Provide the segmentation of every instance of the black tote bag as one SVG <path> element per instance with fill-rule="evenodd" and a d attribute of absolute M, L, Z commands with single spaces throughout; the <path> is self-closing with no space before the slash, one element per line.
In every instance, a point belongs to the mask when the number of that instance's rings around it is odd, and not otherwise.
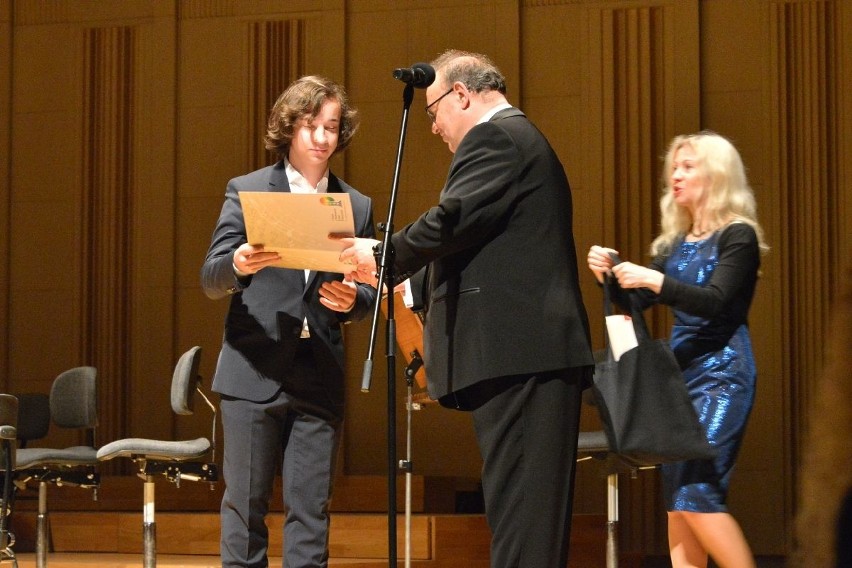
<path fill-rule="evenodd" d="M 604 356 L 596 365 L 592 389 L 611 451 L 621 461 L 633 468 L 691 459 L 713 459 L 716 451 L 708 442 L 688 394 L 680 367 L 666 340 L 651 339 L 638 301 L 630 291 L 624 291 L 630 302 L 630 310 L 638 345 L 624 352 L 616 363 L 613 357 L 608 340 Z M 605 313 L 610 316 L 612 310 L 607 281 L 604 285 Z"/>

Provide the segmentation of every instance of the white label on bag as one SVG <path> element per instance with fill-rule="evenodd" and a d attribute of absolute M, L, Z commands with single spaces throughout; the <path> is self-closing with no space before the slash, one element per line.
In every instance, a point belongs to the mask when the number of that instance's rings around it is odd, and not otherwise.
<path fill-rule="evenodd" d="M 638 344 L 631 316 L 618 314 L 605 317 L 605 321 L 611 350 L 615 361 L 618 361 L 623 353 L 637 346 Z"/>

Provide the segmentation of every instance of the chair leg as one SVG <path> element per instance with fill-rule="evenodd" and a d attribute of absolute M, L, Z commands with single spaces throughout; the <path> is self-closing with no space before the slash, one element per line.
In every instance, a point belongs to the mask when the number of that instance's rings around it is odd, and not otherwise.
<path fill-rule="evenodd" d="M 618 548 L 618 524 L 619 520 L 618 511 L 618 473 L 610 473 L 607 478 L 608 507 L 607 534 L 606 568 L 618 568 L 619 559 Z"/>
<path fill-rule="evenodd" d="M 47 505 L 47 482 L 39 481 L 38 502 L 37 528 L 36 543 L 36 568 L 46 568 L 47 562 L 49 527 Z"/>
<path fill-rule="evenodd" d="M 145 477 L 144 490 L 143 517 L 143 562 L 144 568 L 156 568 L 156 534 L 155 511 L 155 486 L 153 476 L 148 475 Z"/>

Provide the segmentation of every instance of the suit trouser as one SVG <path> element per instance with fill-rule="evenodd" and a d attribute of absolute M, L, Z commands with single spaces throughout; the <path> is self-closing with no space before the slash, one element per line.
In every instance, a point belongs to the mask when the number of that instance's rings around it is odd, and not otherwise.
<path fill-rule="evenodd" d="M 488 381 L 478 394 L 485 401 L 472 412 L 480 450 L 484 461 L 482 476 L 486 515 L 492 533 L 491 564 L 492 568 L 565 568 L 567 561 L 570 532 L 581 397 L 583 379 L 588 371 L 584 369 L 568 369 L 528 376 L 505 377 Z"/>
<path fill-rule="evenodd" d="M 242 567 L 260 568 L 268 566 L 268 531 L 265 521 L 276 471 L 281 467 L 285 519 L 284 524 L 284 568 L 327 567 L 328 556 L 329 505 L 342 420 L 342 408 L 330 411 L 327 399 L 319 404 L 306 401 L 303 394 L 297 398 L 282 389 L 274 398 L 260 403 L 223 396 L 220 405 L 224 436 L 223 473 L 226 485 L 221 507 L 221 558 L 223 568 Z M 308 359 L 296 362 L 296 374 L 305 381 L 316 380 L 314 364 Z M 316 393 L 321 400 L 324 393 Z"/>

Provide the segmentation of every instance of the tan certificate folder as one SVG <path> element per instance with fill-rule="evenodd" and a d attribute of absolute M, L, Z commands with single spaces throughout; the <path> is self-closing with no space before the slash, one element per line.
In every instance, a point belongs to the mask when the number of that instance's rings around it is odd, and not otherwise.
<path fill-rule="evenodd" d="M 288 268 L 347 273 L 354 269 L 353 265 L 340 262 L 338 258 L 345 245 L 329 237 L 330 233 L 354 237 L 354 223 L 349 195 L 344 193 L 297 194 L 286 192 L 264 192 L 242 191 L 239 194 L 245 221 L 248 243 L 256 245 L 263 245 L 266 250 L 278 252 L 281 258 L 276 266 Z"/>

